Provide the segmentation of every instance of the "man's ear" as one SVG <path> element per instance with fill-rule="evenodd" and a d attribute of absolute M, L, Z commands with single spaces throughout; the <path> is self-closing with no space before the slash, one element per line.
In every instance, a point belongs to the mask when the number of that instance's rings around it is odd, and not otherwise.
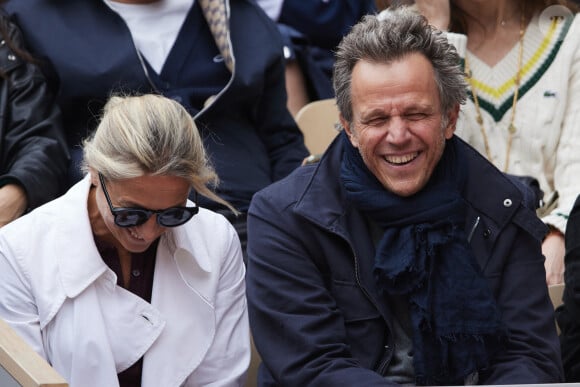
<path fill-rule="evenodd" d="M 448 113 L 447 114 L 448 123 L 445 129 L 444 130 L 445 137 L 446 139 L 450 139 L 453 135 L 456 129 L 456 126 L 460 109 L 460 105 L 456 104 L 453 108 L 449 109 Z"/>
<path fill-rule="evenodd" d="M 352 145 L 356 148 L 358 148 L 358 140 L 356 134 L 352 130 L 349 122 L 344 118 L 342 114 L 339 114 L 339 118 L 340 122 L 346 133 Z"/>

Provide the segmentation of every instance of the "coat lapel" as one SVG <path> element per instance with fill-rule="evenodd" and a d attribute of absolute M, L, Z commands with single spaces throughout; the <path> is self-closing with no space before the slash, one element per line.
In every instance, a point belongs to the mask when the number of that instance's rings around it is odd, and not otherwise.
<path fill-rule="evenodd" d="M 219 278 L 211 273 L 211 265 L 207 257 L 199 247 L 206 245 L 189 234 L 189 239 L 183 228 L 177 228 L 161 240 L 158 249 L 152 297 L 152 303 L 166 320 L 166 327 L 160 336 L 145 355 L 143 371 L 143 387 L 164 386 L 179 386 L 200 364 L 210 347 L 215 335 L 215 319 L 214 296 L 208 289 L 216 289 L 212 282 Z M 198 246 L 194 257 L 192 246 Z M 173 354 L 170 360 L 166 358 L 169 353 Z"/>

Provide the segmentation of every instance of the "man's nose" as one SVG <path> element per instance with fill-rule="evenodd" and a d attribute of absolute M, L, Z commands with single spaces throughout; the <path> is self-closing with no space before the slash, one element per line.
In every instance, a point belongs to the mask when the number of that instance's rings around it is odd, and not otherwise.
<path fill-rule="evenodd" d="M 388 124 L 386 140 L 392 143 L 397 144 L 404 142 L 408 140 L 410 136 L 410 134 L 407 122 L 402 118 L 398 116 L 392 116 Z"/>

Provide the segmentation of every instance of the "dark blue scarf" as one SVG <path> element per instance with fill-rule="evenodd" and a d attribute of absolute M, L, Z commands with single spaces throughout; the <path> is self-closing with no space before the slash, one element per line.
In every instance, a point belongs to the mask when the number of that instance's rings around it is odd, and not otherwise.
<path fill-rule="evenodd" d="M 467 171 L 461 160 L 461 145 L 454 137 L 446 142 L 445 151 L 428 184 L 418 193 L 410 197 L 400 197 L 386 190 L 365 165 L 357 149 L 352 146 L 346 135 L 342 133 L 344 153 L 341 169 L 341 178 L 346 190 L 347 199 L 379 225 L 384 233 L 376 248 L 374 272 L 379 290 L 386 294 L 407 296 L 409 301 L 414 347 L 413 354 L 416 382 L 421 385 L 438 385 L 463 384 L 466 376 L 487 366 L 505 334 L 498 309 L 486 280 L 483 276 L 468 243 L 464 229 L 465 205 L 460 193 L 464 184 Z"/>

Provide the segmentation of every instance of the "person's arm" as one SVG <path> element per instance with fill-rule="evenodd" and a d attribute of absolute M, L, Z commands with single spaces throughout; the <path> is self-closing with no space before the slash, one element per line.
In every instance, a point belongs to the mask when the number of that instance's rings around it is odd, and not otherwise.
<path fill-rule="evenodd" d="M 560 230 L 551 228 L 542 244 L 542 252 L 545 258 L 546 282 L 549 286 L 564 283 L 564 273 L 565 269 L 564 262 L 565 248 L 564 235 Z"/>
<path fill-rule="evenodd" d="M 303 136 L 287 107 L 287 97 L 285 79 L 285 68 L 282 53 L 282 43 L 278 40 L 280 49 L 272 58 L 268 68 L 264 69 L 263 89 L 256 108 L 256 124 L 261 138 L 267 150 L 270 161 L 273 181 L 279 180 L 300 165 L 309 154 L 304 144 Z M 274 39 L 278 33 L 274 24 L 269 23 L 271 31 L 270 36 Z"/>
<path fill-rule="evenodd" d="M 25 190 L 17 183 L 10 183 L 0 187 L 0 227 L 4 226 L 22 215 L 27 210 L 27 199 Z"/>
<path fill-rule="evenodd" d="M 233 227 L 227 224 L 227 228 L 214 231 L 220 236 L 212 243 L 221 243 L 224 247 L 221 261 L 214 263 L 220 266 L 219 284 L 215 301 L 216 333 L 212 345 L 201 364 L 187 380 L 184 386 L 192 386 L 209 385 L 217 387 L 225 387 L 244 386 L 246 374 L 250 362 L 251 350 L 247 306 L 245 294 L 245 271 L 239 239 Z"/>
<path fill-rule="evenodd" d="M 263 191 L 255 195 L 250 208 L 248 222 L 248 255 L 247 292 L 251 326 L 255 345 L 262 358 L 263 364 L 279 385 L 292 386 L 384 386 L 389 384 L 381 375 L 363 367 L 351 355 L 345 328 L 345 319 L 327 287 L 327 279 L 313 261 L 301 235 L 307 238 L 309 225 L 291 215 L 291 205 L 282 205 L 280 211 L 274 199 L 267 197 Z M 282 195 L 283 187 L 276 193 Z M 325 254 L 323 250 L 315 254 Z"/>
<path fill-rule="evenodd" d="M 494 359 L 493 363 L 489 368 L 480 373 L 480 384 L 554 383 L 562 381 L 562 373 L 559 344 L 555 324 L 553 306 L 550 300 L 545 282 L 544 259 L 541 253 L 541 235 L 533 236 L 518 226 L 513 225 L 506 228 L 494 245 L 494 251 L 508 252 L 505 257 L 497 256 L 490 258 L 485 269 L 486 276 L 490 279 L 501 314 L 501 318 L 507 329 L 508 338 L 505 347 Z M 530 212 L 522 216 L 521 210 L 517 216 L 519 222 L 532 225 L 539 220 Z M 524 212 L 531 211 L 527 208 Z"/>
<path fill-rule="evenodd" d="M 549 284 L 562 283 L 564 268 L 564 240 L 563 235 L 566 229 L 567 218 L 575 199 L 580 190 L 580 183 L 578 179 L 580 172 L 580 129 L 580 78 L 580 44 L 576 44 L 570 70 L 570 74 L 566 83 L 569 91 L 563 95 L 560 103 L 565 105 L 564 116 L 559 143 L 554 160 L 554 188 L 558 193 L 558 205 L 547 215 L 542 218 L 545 223 L 552 226 L 552 232 L 546 239 L 543 247 L 546 258 L 546 277 Z M 566 38 L 579 41 L 576 35 L 580 29 L 580 18 L 577 16 Z"/>
<path fill-rule="evenodd" d="M 557 321 L 561 331 L 560 338 L 563 364 L 566 382 L 580 382 L 580 195 L 576 201 L 572 210 L 567 224 L 565 240 L 566 244 L 565 267 L 565 285 L 563 297 L 563 305 L 558 308 L 556 312 Z"/>
<path fill-rule="evenodd" d="M 24 191 L 26 196 L 26 208 L 32 209 L 56 197 L 61 194 L 65 183 L 65 176 L 69 158 L 59 110 L 43 75 L 36 65 L 22 60 L 16 57 L 13 67 L 6 69 L 7 93 L 2 95 L 4 99 L 0 104 L 4 110 L 2 148 L 2 165 L 9 168 L 0 171 L 0 186 L 16 182 Z M 20 32 L 12 24 L 10 39 L 19 47 L 23 47 Z M 6 216 L 5 211 L 2 216 Z"/>

